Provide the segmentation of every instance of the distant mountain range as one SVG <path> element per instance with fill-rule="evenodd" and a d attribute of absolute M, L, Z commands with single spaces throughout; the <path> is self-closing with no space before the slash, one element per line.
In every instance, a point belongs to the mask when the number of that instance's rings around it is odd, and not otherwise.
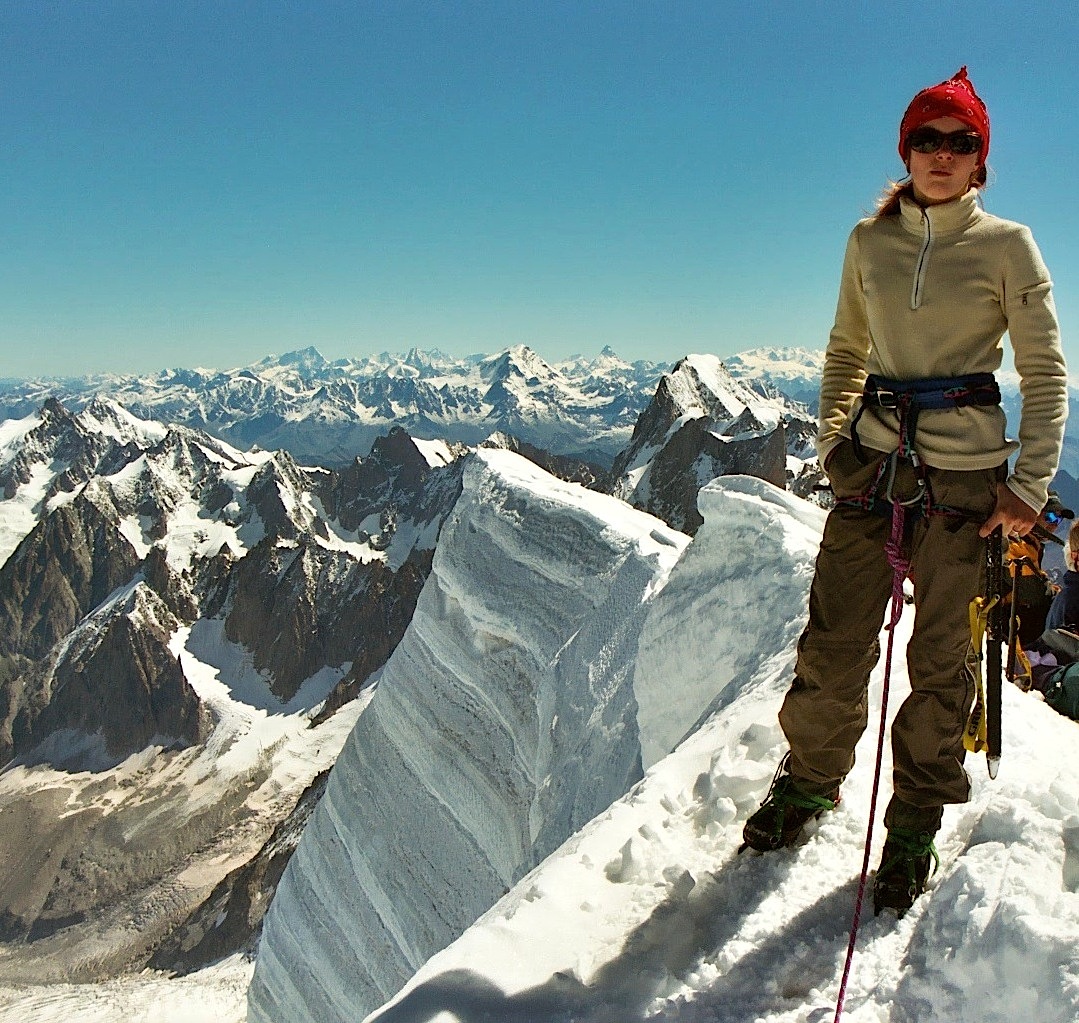
<path fill-rule="evenodd" d="M 266 358 L 251 366 L 227 370 L 170 369 L 151 375 L 102 375 L 0 382 L 0 420 L 23 418 L 36 412 L 52 396 L 76 412 L 99 396 L 108 396 L 139 417 L 200 429 L 242 449 L 287 450 L 300 464 L 338 467 L 369 451 L 375 439 L 397 425 L 415 438 L 476 444 L 498 431 L 546 451 L 577 457 L 607 468 L 628 443 L 638 419 L 651 401 L 666 364 L 644 360 L 628 362 L 606 347 L 597 358 L 578 357 L 548 364 L 527 346 L 515 346 L 497 354 L 454 358 L 437 351 L 412 350 L 405 354 L 328 361 L 314 348 Z M 822 353 L 793 349 L 772 349 L 736 356 L 725 362 L 731 373 L 772 398 L 779 390 L 797 402 L 814 403 Z"/>
<path fill-rule="evenodd" d="M 414 437 L 476 444 L 498 430 L 547 450 L 573 454 L 608 465 L 628 439 L 640 412 L 647 406 L 664 366 L 650 362 L 627 363 L 608 349 L 594 360 L 576 359 L 550 366 L 525 346 L 517 346 L 495 355 L 455 359 L 436 351 L 329 362 L 314 348 L 267 358 L 254 365 L 231 370 L 175 369 L 148 376 L 99 376 L 0 383 L 0 418 L 18 418 L 34 412 L 51 395 L 76 410 L 97 395 L 108 395 L 139 416 L 197 428 L 243 448 L 286 449 L 302 464 L 340 466 L 369 451 L 375 438 L 397 425 Z"/>

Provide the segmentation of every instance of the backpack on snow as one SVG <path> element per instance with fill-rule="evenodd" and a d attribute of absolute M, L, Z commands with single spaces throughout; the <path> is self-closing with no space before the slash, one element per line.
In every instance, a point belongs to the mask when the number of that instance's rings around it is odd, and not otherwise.
<path fill-rule="evenodd" d="M 1079 662 L 1058 668 L 1046 677 L 1041 687 L 1046 703 L 1058 712 L 1075 720 L 1079 720 Z"/>

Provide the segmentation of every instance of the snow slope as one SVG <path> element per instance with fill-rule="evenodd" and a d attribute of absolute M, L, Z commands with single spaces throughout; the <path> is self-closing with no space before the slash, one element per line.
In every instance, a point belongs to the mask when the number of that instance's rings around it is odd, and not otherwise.
<path fill-rule="evenodd" d="M 618 501 L 556 480 L 518 455 L 498 450 L 479 451 L 465 474 L 463 495 L 443 529 L 432 570 L 407 633 L 385 669 L 377 694 L 348 741 L 267 916 L 251 996 L 251 1020 L 352 1020 L 358 1005 L 373 1009 L 399 988 L 430 955 L 454 939 L 527 870 L 622 793 L 641 775 L 632 690 L 629 683 L 645 602 L 660 586 L 688 539 Z"/>
<path fill-rule="evenodd" d="M 715 667 L 720 708 L 635 788 L 529 875 L 454 944 L 432 959 L 388 1006 L 368 1017 L 369 1023 L 438 1023 L 677 1020 L 681 1023 L 819 1023 L 833 1019 L 863 852 L 876 734 L 868 731 L 839 809 L 817 825 L 799 848 L 763 856 L 737 853 L 742 823 L 764 794 L 783 744 L 775 716 L 786 687 L 820 519 L 817 511 L 759 481 L 724 479 L 704 490 L 701 501 L 706 523 L 653 606 L 642 639 L 635 686 L 668 696 L 666 711 L 641 728 L 661 741 L 693 723 L 705 694 L 701 681 Z M 1006 750 L 999 778 L 991 783 L 981 756 L 969 761 L 974 787 L 971 803 L 948 809 L 938 842 L 943 863 L 928 892 L 902 921 L 865 911 L 843 1018 L 854 1023 L 1073 1021 L 1079 1018 L 1079 751 L 1074 724 L 1013 687 L 1005 687 Z M 899 627 L 892 709 L 902 700 L 905 681 L 901 653 L 911 625 L 909 613 Z M 751 609 L 735 617 L 760 576 L 770 581 Z M 880 666 L 871 688 L 871 718 L 880 711 Z M 758 532 L 756 545 L 729 542 L 732 531 Z M 719 666 L 741 649 L 740 665 L 727 673 Z"/>

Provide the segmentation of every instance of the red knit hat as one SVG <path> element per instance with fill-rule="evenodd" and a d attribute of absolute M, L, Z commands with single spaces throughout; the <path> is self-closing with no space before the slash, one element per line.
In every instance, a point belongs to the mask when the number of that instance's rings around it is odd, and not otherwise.
<path fill-rule="evenodd" d="M 962 121 L 981 135 L 983 141 L 978 161 L 984 165 L 988 155 L 990 140 L 990 128 L 988 112 L 985 104 L 977 94 L 967 75 L 967 69 L 964 65 L 951 79 L 919 92 L 910 103 L 902 119 L 899 136 L 899 153 L 905 164 L 909 157 L 908 138 L 912 131 L 925 124 L 940 117 L 952 116 Z"/>

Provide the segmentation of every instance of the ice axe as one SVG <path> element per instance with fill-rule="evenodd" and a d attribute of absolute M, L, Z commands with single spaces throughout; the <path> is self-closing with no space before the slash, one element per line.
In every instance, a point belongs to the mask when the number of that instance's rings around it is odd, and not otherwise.
<path fill-rule="evenodd" d="M 1001 754 L 1001 713 L 1003 658 L 1004 648 L 1008 641 L 1009 630 L 1003 607 L 1003 529 L 998 525 L 986 542 L 986 595 L 989 601 L 989 610 L 986 634 L 986 724 L 987 764 L 990 777 L 996 778 Z"/>

